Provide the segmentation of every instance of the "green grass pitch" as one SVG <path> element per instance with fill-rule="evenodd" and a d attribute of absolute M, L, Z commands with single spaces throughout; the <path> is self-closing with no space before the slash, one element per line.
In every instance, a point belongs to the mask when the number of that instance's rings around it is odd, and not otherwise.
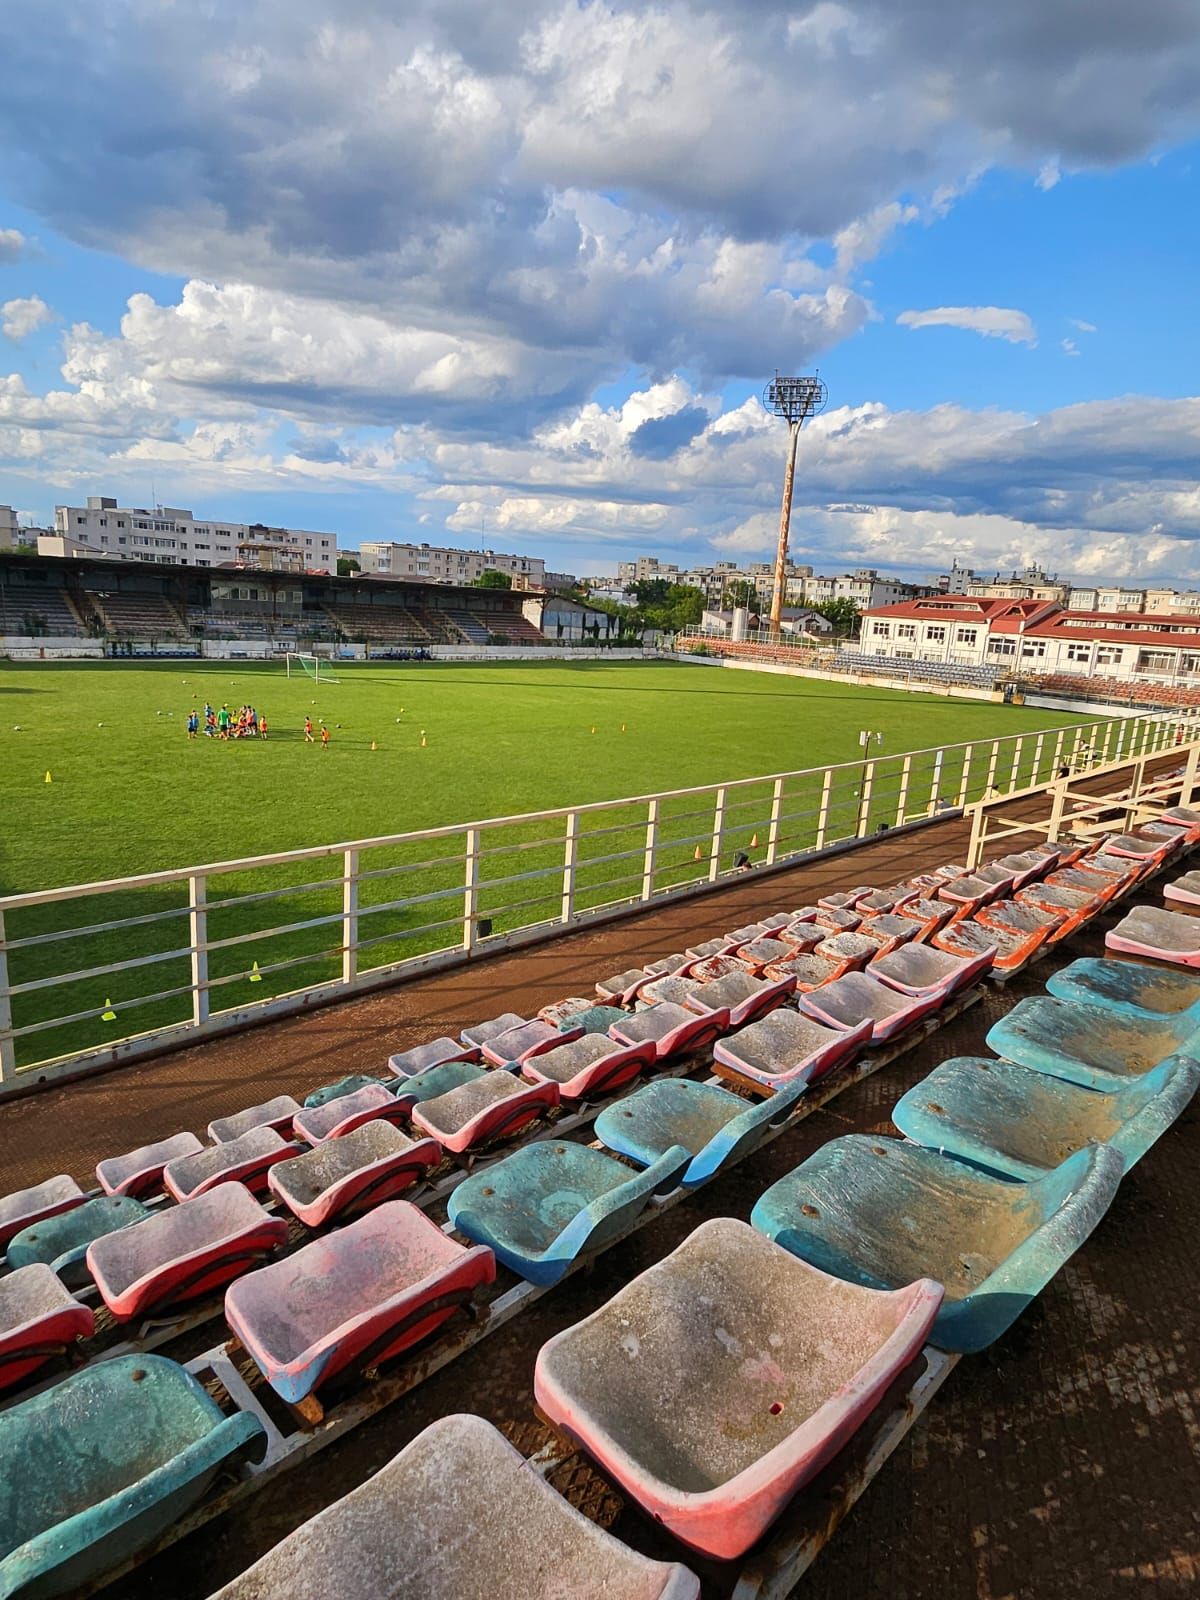
<path fill-rule="evenodd" d="M 883 731 L 881 755 L 1061 726 L 1081 719 L 1047 712 L 768 674 L 672 664 L 338 664 L 336 685 L 287 676 L 279 664 L 175 662 L 151 664 L 0 663 L 0 894 L 84 882 L 857 759 L 860 727 Z M 211 913 L 208 938 L 231 940 L 209 960 L 216 1010 L 332 975 L 329 927 L 253 943 L 235 942 L 248 931 L 328 913 L 341 897 L 331 889 Z M 187 1013 L 182 1000 L 137 1005 L 138 996 L 189 979 L 185 963 L 159 962 L 149 967 L 17 997 L 17 1020 L 61 1016 L 113 998 L 125 1034 Z M 13 954 L 12 982 L 179 946 L 187 929 L 184 921 L 81 938 Z M 178 893 L 163 890 L 12 914 L 7 932 L 13 937 L 182 906 Z M 398 850 L 387 862 L 409 870 L 364 888 L 364 905 L 445 890 L 445 902 L 425 905 L 424 923 L 461 915 L 461 863 L 416 875 L 416 856 Z M 217 707 L 251 702 L 269 718 L 270 741 L 186 740 L 186 713 L 207 699 Z M 562 846 L 526 829 L 484 874 L 485 879 L 545 866 L 550 894 Z M 587 904 L 588 857 L 636 846 L 645 808 L 607 818 L 611 832 L 581 848 L 581 904 Z M 405 946 L 380 937 L 421 920 L 393 912 L 361 927 L 377 937 L 370 965 L 454 940 L 433 933 Z M 26 1061 L 104 1038 L 104 1025 L 89 1022 L 28 1037 L 19 1054 Z M 332 875 L 309 867 L 298 876 L 245 873 L 209 884 L 213 900 Z M 693 877 L 691 840 L 711 824 L 675 804 L 678 862 L 662 859 L 662 870 Z M 766 794 L 751 793 L 728 820 L 733 844 L 765 814 Z M 480 905 L 501 929 L 516 890 L 488 892 L 485 882 Z M 269 974 L 259 989 L 242 988 L 253 959 L 264 969 L 309 953 L 314 960 Z M 304 715 L 330 726 L 330 748 L 303 742 Z M 595 890 L 612 871 L 595 868 Z"/>

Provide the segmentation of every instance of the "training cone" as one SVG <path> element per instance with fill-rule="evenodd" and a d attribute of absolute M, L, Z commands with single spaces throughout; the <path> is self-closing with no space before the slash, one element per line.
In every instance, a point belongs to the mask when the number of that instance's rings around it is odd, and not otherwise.
<path fill-rule="evenodd" d="M 252 963 L 251 973 L 249 975 L 249 982 L 254 983 L 262 982 L 262 978 L 257 960 Z"/>
<path fill-rule="evenodd" d="M 590 729 L 591 734 L 595 734 L 597 729 L 593 725 Z"/>
<path fill-rule="evenodd" d="M 624 733 L 626 732 L 626 726 L 623 722 L 621 725 L 621 732 Z"/>
<path fill-rule="evenodd" d="M 370 747 L 372 751 L 377 751 L 377 742 L 373 740 Z"/>
<path fill-rule="evenodd" d="M 105 1009 L 101 1014 L 101 1020 L 108 1022 L 113 1022 L 117 1020 L 116 1012 L 112 1007 L 111 998 L 106 997 L 105 1005 Z"/>
<path fill-rule="evenodd" d="M 700 845 L 697 845 L 694 852 L 694 861 L 701 861 L 703 857 Z"/>
<path fill-rule="evenodd" d="M 53 782 L 51 771 L 47 770 L 45 774 L 44 781 L 47 785 Z"/>
<path fill-rule="evenodd" d="M 420 748 L 427 748 L 427 739 L 424 731 L 422 731 L 420 741 Z"/>
<path fill-rule="evenodd" d="M 756 832 L 752 837 L 750 844 L 750 848 L 757 848 L 759 844 L 759 840 Z"/>

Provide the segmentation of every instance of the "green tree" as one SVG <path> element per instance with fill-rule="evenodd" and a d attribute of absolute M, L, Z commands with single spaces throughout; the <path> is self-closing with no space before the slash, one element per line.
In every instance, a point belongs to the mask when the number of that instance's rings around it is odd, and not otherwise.
<path fill-rule="evenodd" d="M 510 575 L 494 569 L 485 569 L 474 581 L 474 586 L 489 589 L 498 589 L 509 590 L 512 586 L 512 579 Z"/>
<path fill-rule="evenodd" d="M 636 606 L 640 611 L 647 612 L 661 607 L 667 603 L 668 594 L 671 587 L 665 579 L 658 578 L 635 582 L 627 587 L 626 593 L 632 595 Z"/>
<path fill-rule="evenodd" d="M 847 637 L 855 631 L 858 625 L 860 614 L 857 604 L 847 597 L 839 597 L 811 605 L 809 609 L 824 617 L 833 624 L 834 631 Z"/>
<path fill-rule="evenodd" d="M 747 579 L 731 579 L 724 590 L 723 605 L 726 609 L 738 607 L 756 608 L 757 604 L 757 595 L 753 582 Z"/>
<path fill-rule="evenodd" d="M 360 563 L 352 557 L 337 557 L 337 576 L 348 576 L 361 571 Z"/>

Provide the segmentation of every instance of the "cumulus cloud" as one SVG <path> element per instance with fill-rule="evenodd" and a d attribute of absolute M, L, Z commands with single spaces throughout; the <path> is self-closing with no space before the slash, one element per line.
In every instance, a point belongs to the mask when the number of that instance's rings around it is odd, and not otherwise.
<path fill-rule="evenodd" d="M 1081 353 L 1076 342 L 1072 339 L 1068 337 L 1064 337 L 1060 342 L 1063 353 L 1069 357 L 1078 357 Z"/>
<path fill-rule="evenodd" d="M 1027 314 L 1016 309 L 987 306 L 977 307 L 960 306 L 934 308 L 922 311 L 906 310 L 895 318 L 899 325 L 915 329 L 934 327 L 949 327 L 971 331 L 986 337 L 997 337 L 1011 343 L 1035 346 L 1037 342 L 1037 330 Z"/>
<path fill-rule="evenodd" d="M 0 329 L 7 338 L 15 342 L 21 341 L 56 319 L 56 313 L 37 295 L 24 298 L 14 298 L 0 305 Z"/>
<path fill-rule="evenodd" d="M 8 264 L 17 261 L 24 253 L 28 242 L 25 237 L 19 230 L 12 228 L 0 228 L 0 265 Z"/>
<path fill-rule="evenodd" d="M 1097 332 L 1097 326 L 1083 319 L 1073 318 L 1068 319 L 1070 325 L 1079 331 L 1088 334 Z"/>

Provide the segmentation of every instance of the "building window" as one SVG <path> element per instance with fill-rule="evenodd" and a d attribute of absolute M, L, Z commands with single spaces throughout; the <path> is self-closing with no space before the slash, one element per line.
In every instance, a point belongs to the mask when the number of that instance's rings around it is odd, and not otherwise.
<path fill-rule="evenodd" d="M 975 628 L 968 628 L 960 627 L 956 629 L 955 640 L 956 644 L 972 646 L 976 645 L 977 631 Z"/>
<path fill-rule="evenodd" d="M 890 624 L 886 622 L 876 622 L 874 625 L 874 631 L 876 636 L 882 638 L 886 638 L 890 636 Z"/>
<path fill-rule="evenodd" d="M 1073 642 L 1067 645 L 1066 656 L 1069 662 L 1085 662 L 1090 659 L 1091 651 L 1090 643 Z"/>
<path fill-rule="evenodd" d="M 946 630 L 944 626 L 927 626 L 926 633 L 926 639 L 927 643 L 944 643 L 946 640 Z"/>
<path fill-rule="evenodd" d="M 1144 650 L 1139 652 L 1136 670 L 1140 672 L 1159 674 L 1169 674 L 1175 670 L 1176 658 L 1173 652 L 1166 651 Z"/>
<path fill-rule="evenodd" d="M 82 516 L 77 516 L 75 520 L 76 520 L 77 525 L 83 526 L 86 525 L 86 517 Z"/>
<path fill-rule="evenodd" d="M 916 628 L 915 624 L 907 623 L 898 624 L 897 631 L 897 639 L 915 640 L 916 636 Z"/>

